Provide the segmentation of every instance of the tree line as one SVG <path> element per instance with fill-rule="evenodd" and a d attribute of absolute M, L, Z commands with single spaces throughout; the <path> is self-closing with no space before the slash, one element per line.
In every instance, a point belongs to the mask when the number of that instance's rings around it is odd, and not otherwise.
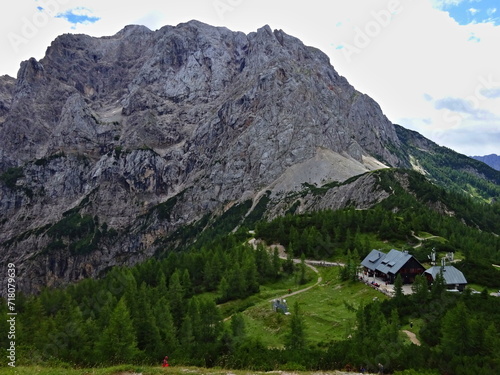
<path fill-rule="evenodd" d="M 186 252 L 172 253 L 162 260 L 152 259 L 133 268 L 114 267 L 102 280 L 87 279 L 62 289 L 45 289 L 37 296 L 18 296 L 16 307 L 19 314 L 17 330 L 20 357 L 43 361 L 58 361 L 80 366 L 123 363 L 158 363 L 167 354 L 180 363 L 211 366 L 221 361 L 224 354 L 231 350 L 233 342 L 238 341 L 238 332 L 242 332 L 236 317 L 234 332 L 226 330 L 217 304 L 236 299 L 244 299 L 258 292 L 260 284 L 280 279 L 284 271 L 276 250 L 271 254 L 261 245 L 256 249 L 238 242 L 230 235 L 215 242 L 209 247 Z M 0 311 L 7 313 L 6 302 L 2 300 Z M 8 344 L 6 337 L 1 337 L 3 347 Z"/>
<path fill-rule="evenodd" d="M 460 195 L 447 192 L 422 180 L 424 176 L 414 173 L 409 173 L 409 193 L 402 188 L 400 184 L 393 181 L 393 175 L 387 171 L 378 171 L 380 185 L 392 193 L 390 197 L 369 209 L 359 210 L 352 208 L 341 210 L 327 210 L 299 215 L 287 215 L 268 222 L 262 221 L 256 224 L 256 235 L 270 243 L 281 243 L 297 257 L 304 253 L 308 258 L 319 259 L 335 259 L 340 257 L 347 258 L 348 252 L 359 255 L 360 259 L 364 258 L 373 248 L 377 248 L 382 243 L 389 243 L 409 251 L 421 261 L 425 261 L 433 246 L 439 252 L 460 252 L 465 255 L 467 264 L 481 265 L 481 273 L 471 272 L 471 281 L 493 287 L 500 286 L 500 281 L 490 264 L 500 264 L 500 207 L 497 203 L 490 205 L 480 204 Z M 424 242 L 422 247 L 414 248 L 420 241 L 414 236 L 420 232 L 427 232 L 440 237 L 445 241 L 429 241 L 430 247 Z M 463 269 L 473 269 L 464 264 Z M 484 284 L 486 278 L 491 281 Z"/>
<path fill-rule="evenodd" d="M 412 297 L 397 293 L 395 298 L 385 301 L 375 301 L 352 310 L 357 319 L 349 339 L 323 344 L 319 347 L 308 345 L 300 309 L 294 305 L 289 333 L 283 349 L 268 348 L 248 333 L 243 316 L 235 311 L 227 325 L 222 320 L 220 305 L 236 299 L 244 300 L 259 291 L 260 286 L 295 272 L 299 281 L 304 281 L 304 264 L 295 266 L 291 258 L 346 259 L 347 265 L 340 274 L 346 281 L 354 279 L 356 263 L 381 241 L 411 247 L 417 243 L 414 233 L 429 232 L 447 240 L 438 251 L 460 251 L 467 256 L 463 264 L 469 282 L 487 278 L 493 286 L 498 284 L 498 271 L 484 268 L 484 272 L 476 272 L 478 265 L 500 263 L 500 242 L 493 232 L 498 232 L 498 206 L 488 206 L 489 219 L 479 215 L 482 206 L 471 202 L 470 208 L 463 199 L 430 186 L 421 186 L 411 179 L 414 194 L 396 193 L 370 210 L 347 209 L 338 211 L 329 210 L 299 215 L 290 215 L 255 224 L 256 236 L 269 243 L 278 242 L 287 248 L 288 260 L 280 260 L 277 251 L 270 254 L 264 246 L 251 247 L 245 244 L 247 228 L 230 235 L 218 234 L 216 239 L 199 241 L 187 251 L 169 252 L 162 259 L 153 259 L 131 268 L 115 267 L 101 280 L 87 279 L 63 289 L 47 289 L 37 296 L 17 296 L 16 305 L 19 316 L 17 328 L 18 356 L 34 361 L 82 366 L 123 363 L 159 363 L 166 354 L 180 364 L 263 370 L 274 370 L 280 368 L 322 370 L 348 368 L 376 370 L 379 362 L 389 371 L 438 369 L 449 374 L 498 373 L 499 366 L 500 298 L 466 293 L 459 295 L 447 293 L 438 281 L 430 291 L 426 281 L 418 278 Z M 422 341 L 422 346 L 408 345 L 401 338 L 401 328 L 413 320 L 419 322 L 418 333 Z M 439 213 L 440 201 L 455 209 L 453 215 Z M 395 190 L 400 189 L 382 173 L 380 183 Z M 1 301 L 0 312 L 6 316 L 6 303 Z M 0 337 L 2 347 L 7 346 L 6 337 Z M 1 330 L 7 329 L 5 320 L 0 322 Z"/>

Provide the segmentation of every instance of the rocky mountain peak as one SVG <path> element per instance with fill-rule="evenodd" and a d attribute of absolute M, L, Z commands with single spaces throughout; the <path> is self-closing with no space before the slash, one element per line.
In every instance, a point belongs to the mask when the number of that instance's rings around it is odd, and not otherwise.
<path fill-rule="evenodd" d="M 131 264 L 154 254 L 157 241 L 184 225 L 248 199 L 257 201 L 265 194 L 275 198 L 302 189 L 304 183 L 319 185 L 348 178 L 373 169 L 399 165 L 401 161 L 393 151 L 401 144 L 394 127 L 371 98 L 358 92 L 334 70 L 325 54 L 280 30 L 272 30 L 268 25 L 248 34 L 192 21 L 175 26 L 166 26 L 154 32 L 142 26 L 128 26 L 113 36 L 99 38 L 67 34 L 56 38 L 40 61 L 33 59 L 22 63 L 14 89 L 12 79 L 0 78 L 0 172 L 5 177 L 0 184 L 0 213 L 10 219 L 0 221 L 0 242 L 4 248 L 1 261 L 16 258 L 24 271 L 37 275 L 24 286 L 28 291 L 44 284 L 54 285 L 83 277 L 96 276 L 113 264 Z M 121 234 L 120 239 L 112 238 L 109 231 Z M 364 200 L 354 194 L 351 201 Z M 61 230 L 73 225 L 80 229 Z"/>
<path fill-rule="evenodd" d="M 34 58 L 30 58 L 29 60 L 22 62 L 18 75 L 18 84 L 23 84 L 25 83 L 33 85 L 45 78 L 45 71 L 43 65 Z"/>

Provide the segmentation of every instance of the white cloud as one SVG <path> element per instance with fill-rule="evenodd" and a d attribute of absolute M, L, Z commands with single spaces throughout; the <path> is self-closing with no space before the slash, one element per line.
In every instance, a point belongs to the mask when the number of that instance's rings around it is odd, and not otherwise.
<path fill-rule="evenodd" d="M 469 8 L 468 11 L 473 15 L 474 15 L 479 12 L 481 11 L 478 9 L 473 8 Z"/>

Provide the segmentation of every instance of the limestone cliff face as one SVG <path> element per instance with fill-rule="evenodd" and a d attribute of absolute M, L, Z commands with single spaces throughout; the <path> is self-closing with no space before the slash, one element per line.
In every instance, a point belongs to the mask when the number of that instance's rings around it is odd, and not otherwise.
<path fill-rule="evenodd" d="M 115 264 L 132 264 L 147 258 L 155 252 L 158 239 L 207 214 L 222 211 L 234 202 L 258 198 L 268 190 L 279 208 L 279 198 L 287 192 L 299 190 L 303 183 L 320 185 L 386 166 L 397 166 L 402 163 L 392 151 L 401 145 L 394 128 L 371 98 L 358 92 L 334 70 L 325 54 L 280 31 L 272 31 L 268 25 L 249 35 L 192 21 L 175 27 L 167 26 L 154 32 L 140 26 L 129 26 L 112 37 L 94 38 L 83 35 L 62 35 L 52 43 L 43 59 L 23 61 L 16 80 L 0 76 L 0 241 L 1 245 L 0 263 L 17 262 L 23 289 L 35 292 L 42 284 L 56 285 L 85 277 L 96 277 Z M 345 193 L 341 188 L 329 202 L 304 203 L 304 208 L 339 205 L 341 195 Z M 371 198 L 359 196 L 360 204 L 368 204 Z M 269 211 L 269 215 L 280 214 L 277 209 Z"/>

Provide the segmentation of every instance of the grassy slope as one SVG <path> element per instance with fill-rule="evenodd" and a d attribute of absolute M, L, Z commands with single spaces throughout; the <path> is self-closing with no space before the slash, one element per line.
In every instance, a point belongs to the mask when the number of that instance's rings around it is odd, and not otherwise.
<path fill-rule="evenodd" d="M 351 308 L 356 308 L 363 304 L 367 304 L 375 298 L 387 298 L 382 294 L 360 283 L 339 282 L 339 267 L 318 268 L 323 279 L 321 284 L 308 291 L 287 298 L 287 302 L 291 312 L 296 301 L 298 302 L 305 321 L 306 331 L 306 337 L 309 344 L 321 346 L 332 341 L 345 339 L 351 332 L 355 319 L 355 311 Z M 253 337 L 260 339 L 267 347 L 283 347 L 290 320 L 290 316 L 274 313 L 271 309 L 271 305 L 268 298 L 254 305 L 243 313 L 246 322 L 248 334 Z M 288 293 L 285 288 L 278 296 Z M 299 288 L 295 286 L 291 289 L 295 291 Z"/>
<path fill-rule="evenodd" d="M 355 320 L 355 313 L 352 308 L 356 308 L 363 304 L 367 304 L 375 298 L 387 298 L 382 294 L 363 284 L 359 283 L 341 282 L 339 278 L 339 267 L 319 268 L 319 275 L 308 269 L 307 275 L 309 279 L 308 283 L 298 286 L 293 277 L 261 288 L 261 292 L 244 301 L 233 301 L 221 306 L 222 315 L 227 318 L 236 311 L 243 310 L 248 336 L 261 340 L 264 345 L 271 347 L 283 347 L 284 339 L 289 327 L 290 317 L 285 315 L 272 312 L 269 300 L 279 297 L 288 293 L 288 289 L 295 291 L 309 287 L 317 282 L 317 278 L 321 276 L 323 281 L 317 286 L 305 292 L 287 298 L 287 302 L 293 313 L 293 306 L 296 300 L 299 304 L 305 321 L 307 339 L 309 344 L 321 346 L 329 342 L 346 338 L 353 328 Z M 188 373 L 197 374 L 248 374 L 248 371 L 230 371 L 222 369 L 211 369 L 173 366 L 166 369 L 158 367 L 131 365 L 123 365 L 108 368 L 86 369 L 77 369 L 35 366 L 10 368 L 0 368 L 0 375 L 7 374 L 29 375 L 33 374 L 46 375 L 122 375 L 140 374 L 144 375 L 169 374 L 184 374 Z M 313 374 L 307 371 L 300 374 Z"/>

